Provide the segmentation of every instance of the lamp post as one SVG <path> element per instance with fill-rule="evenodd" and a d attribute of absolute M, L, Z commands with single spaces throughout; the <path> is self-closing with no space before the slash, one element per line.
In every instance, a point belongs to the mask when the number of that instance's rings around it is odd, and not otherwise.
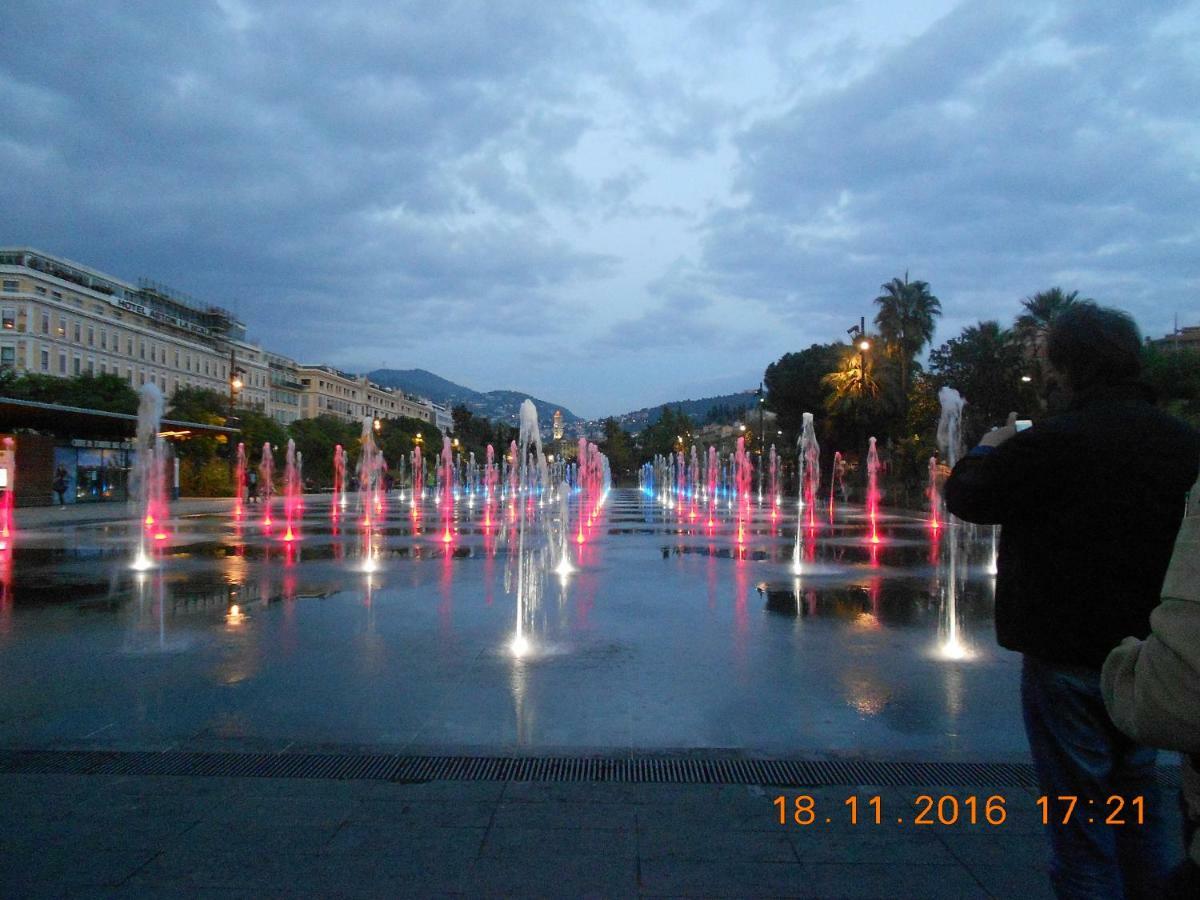
<path fill-rule="evenodd" d="M 760 472 L 762 463 L 763 447 L 765 443 L 764 418 L 765 399 L 763 389 L 763 382 L 761 381 L 756 393 L 759 416 L 759 429 L 760 441 L 758 446 L 759 466 Z"/>

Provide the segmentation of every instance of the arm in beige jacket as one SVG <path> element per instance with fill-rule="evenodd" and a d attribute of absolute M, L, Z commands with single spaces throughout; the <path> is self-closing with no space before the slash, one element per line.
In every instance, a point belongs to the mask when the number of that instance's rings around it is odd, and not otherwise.
<path fill-rule="evenodd" d="M 1193 488 L 1187 516 L 1183 521 L 1163 588 L 1163 601 L 1151 614 L 1151 635 L 1144 641 L 1129 637 L 1110 653 L 1102 670 L 1102 690 L 1108 712 L 1119 729 L 1143 744 L 1190 753 L 1200 752 L 1200 515 L 1196 514 L 1200 499 L 1200 487 Z"/>

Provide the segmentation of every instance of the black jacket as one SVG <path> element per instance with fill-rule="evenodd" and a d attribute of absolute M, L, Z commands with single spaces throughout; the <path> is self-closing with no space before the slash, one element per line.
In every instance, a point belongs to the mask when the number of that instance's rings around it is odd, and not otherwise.
<path fill-rule="evenodd" d="M 993 449 L 977 448 L 957 463 L 944 488 L 947 509 L 970 523 L 1001 523 L 995 613 L 997 639 L 1002 646 L 1050 661 L 1100 668 L 1108 652 L 1126 636 L 1147 637 L 1150 611 L 1156 606 L 1187 496 L 1200 468 L 1200 435 L 1186 424 L 1154 408 L 1147 388 L 1132 383 L 1096 389 L 1078 399 L 1067 413 L 1043 420 Z"/>

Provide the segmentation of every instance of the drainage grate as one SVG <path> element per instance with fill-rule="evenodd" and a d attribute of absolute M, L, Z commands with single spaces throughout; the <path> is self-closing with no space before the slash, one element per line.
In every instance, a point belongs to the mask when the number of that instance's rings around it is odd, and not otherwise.
<path fill-rule="evenodd" d="M 1037 787 L 1032 764 L 951 762 L 888 762 L 864 760 L 832 760 L 826 761 L 684 756 L 576 757 L 407 756 L 390 754 L 64 751 L 0 752 L 0 774 L 47 774 L 286 778 L 393 781 L 397 782 L 452 781 L 610 782 L 621 783 L 735 784 L 794 786 L 892 785 L 896 786 Z M 1166 788 L 1179 785 L 1179 768 L 1166 766 L 1159 768 L 1159 780 Z"/>

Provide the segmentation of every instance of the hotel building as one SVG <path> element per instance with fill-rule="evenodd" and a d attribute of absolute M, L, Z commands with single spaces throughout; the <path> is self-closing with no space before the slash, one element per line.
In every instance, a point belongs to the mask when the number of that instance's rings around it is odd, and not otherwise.
<path fill-rule="evenodd" d="M 408 416 L 435 424 L 444 431 L 452 429 L 452 417 L 443 407 L 326 366 L 305 365 L 246 341 L 246 326 L 226 309 L 201 302 L 165 286 L 142 278 L 135 284 L 32 248 L 0 247 L 0 370 L 65 377 L 83 374 L 115 374 L 136 389 L 148 382 L 156 384 L 168 399 L 180 387 L 206 388 L 228 396 L 234 371 L 239 377 L 238 406 L 263 411 L 285 425 L 300 419 L 329 413 L 347 421 Z"/>

